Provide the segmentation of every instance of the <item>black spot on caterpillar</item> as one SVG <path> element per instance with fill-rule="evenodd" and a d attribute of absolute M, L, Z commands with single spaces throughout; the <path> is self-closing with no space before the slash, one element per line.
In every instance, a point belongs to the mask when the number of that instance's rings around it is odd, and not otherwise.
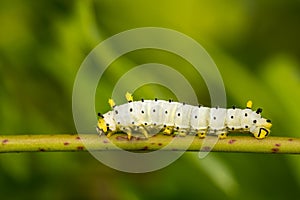
<path fill-rule="evenodd" d="M 166 134 L 170 134 L 177 132 L 182 135 L 191 134 L 195 134 L 202 138 L 208 135 L 216 135 L 220 138 L 224 138 L 231 132 L 252 133 L 256 138 L 261 139 L 269 135 L 271 126 L 272 126 L 271 121 L 261 117 L 262 108 L 257 111 L 251 110 L 252 106 L 252 102 L 248 101 L 245 109 L 241 109 L 234 107 L 229 109 L 216 107 L 212 108 L 201 106 L 194 106 L 183 103 L 154 99 L 156 100 L 149 100 L 133 101 L 133 96 L 127 92 L 126 96 L 128 103 L 116 106 L 112 99 L 108 100 L 113 110 L 103 114 L 99 114 L 99 118 L 97 126 L 97 130 L 100 134 L 109 132 L 110 135 L 115 132 L 120 131 L 126 132 L 129 139 L 133 133 L 141 133 L 147 138 L 152 135 L 162 131 Z"/>

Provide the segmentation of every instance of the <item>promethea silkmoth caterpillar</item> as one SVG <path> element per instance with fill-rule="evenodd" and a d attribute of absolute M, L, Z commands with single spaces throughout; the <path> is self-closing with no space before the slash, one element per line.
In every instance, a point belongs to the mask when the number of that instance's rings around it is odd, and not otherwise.
<path fill-rule="evenodd" d="M 147 138 L 161 131 L 165 134 L 173 134 L 177 133 L 181 135 L 193 134 L 203 138 L 207 135 L 215 135 L 221 138 L 225 138 L 229 132 L 252 133 L 256 138 L 261 139 L 269 135 L 271 126 L 272 126 L 271 121 L 261 117 L 262 108 L 260 108 L 255 111 L 251 110 L 252 106 L 252 102 L 248 101 L 245 109 L 242 109 L 233 107 L 228 109 L 215 107 L 216 108 L 212 108 L 201 106 L 195 106 L 177 102 L 161 100 L 147 100 L 133 101 L 133 96 L 129 93 L 126 94 L 127 103 L 117 106 L 111 98 L 109 103 L 113 110 L 102 115 L 99 112 L 99 118 L 97 126 L 97 130 L 100 134 L 105 133 L 109 136 L 118 131 L 126 132 L 129 140 L 133 134 L 142 134 Z"/>

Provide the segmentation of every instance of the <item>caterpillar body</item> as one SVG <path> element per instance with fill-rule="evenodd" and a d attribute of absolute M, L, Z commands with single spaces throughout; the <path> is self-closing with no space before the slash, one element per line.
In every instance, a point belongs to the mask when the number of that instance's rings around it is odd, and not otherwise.
<path fill-rule="evenodd" d="M 252 133 L 255 138 L 262 139 L 268 136 L 272 125 L 270 120 L 261 117 L 262 108 L 258 108 L 256 111 L 252 110 L 252 102 L 248 101 L 245 109 L 242 109 L 233 107 L 228 109 L 215 107 L 216 108 L 212 108 L 201 106 L 195 106 L 177 102 L 161 100 L 147 100 L 133 101 L 133 96 L 129 93 L 126 94 L 127 103 L 117 106 L 111 98 L 108 102 L 113 109 L 103 115 L 99 113 L 99 117 L 97 126 L 97 130 L 99 134 L 105 133 L 108 136 L 118 131 L 124 132 L 128 135 L 128 139 L 130 139 L 132 135 L 137 133 L 145 136 L 146 138 L 161 131 L 165 134 L 173 134 L 177 133 L 181 135 L 193 134 L 203 138 L 207 135 L 215 135 L 221 138 L 226 138 L 229 132 Z"/>

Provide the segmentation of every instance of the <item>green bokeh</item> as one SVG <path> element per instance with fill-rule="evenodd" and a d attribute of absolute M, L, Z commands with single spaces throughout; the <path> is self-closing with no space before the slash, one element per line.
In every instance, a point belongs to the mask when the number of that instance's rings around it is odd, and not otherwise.
<path fill-rule="evenodd" d="M 300 95 L 300 38 L 300 2 L 295 0 L 289 1 L 278 0 L 272 1 L 245 0 L 241 1 L 202 0 L 174 1 L 129 1 L 49 0 L 9 0 L 2 0 L 0 7 L 0 134 L 56 134 L 76 132 L 72 116 L 72 89 L 77 71 L 85 57 L 98 43 L 115 34 L 128 29 L 147 26 L 155 26 L 169 28 L 179 31 L 195 39 L 207 50 L 217 65 L 223 78 L 227 94 L 228 106 L 235 105 L 243 108 L 247 100 L 252 99 L 255 107 L 264 107 L 263 115 L 271 119 L 273 123 L 271 135 L 299 137 L 300 123 L 299 107 Z M 100 163 L 88 153 L 27 153 L 23 154 L 0 154 L 0 191 L 1 199 L 179 199 L 187 198 L 194 199 L 291 199 L 300 197 L 300 156 L 211 153 L 205 160 L 199 160 L 196 153 L 187 153 L 171 165 L 161 170 L 145 174 L 129 174 L 113 170 Z M 104 112 L 109 109 L 107 102 L 114 84 L 122 74 L 137 65 L 149 62 L 157 62 L 171 66 L 181 71 L 190 80 L 198 95 L 199 103 L 209 106 L 210 102 L 207 90 L 202 81 L 183 60 L 166 52 L 151 50 L 144 50 L 129 53 L 113 63 L 106 72 L 103 80 L 104 88 L 96 94 L 97 104 L 96 109 Z M 158 85 L 148 85 L 135 93 L 137 97 L 151 98 L 156 97 L 168 98 L 171 93 L 167 89 L 159 90 Z"/>

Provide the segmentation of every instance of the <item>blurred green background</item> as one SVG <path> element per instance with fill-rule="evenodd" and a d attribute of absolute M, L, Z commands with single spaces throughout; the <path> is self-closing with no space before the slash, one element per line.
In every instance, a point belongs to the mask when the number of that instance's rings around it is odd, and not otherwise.
<path fill-rule="evenodd" d="M 264 107 L 263 115 L 273 120 L 272 135 L 299 137 L 300 123 L 299 107 L 300 93 L 300 72 L 299 68 L 300 58 L 300 1 L 268 0 L 264 1 L 242 0 L 223 1 L 219 0 L 156 1 L 103 0 L 99 1 L 79 0 L 70 1 L 64 0 L 0 0 L 0 134 L 49 134 L 76 133 L 72 115 L 72 89 L 77 71 L 85 57 L 98 43 L 115 34 L 128 29 L 147 26 L 155 26 L 169 28 L 179 31 L 195 39 L 207 50 L 219 68 L 226 87 L 228 106 L 235 105 L 243 107 L 248 99 L 254 100 L 254 107 Z M 291 199 L 300 197 L 300 157 L 291 155 L 265 155 L 222 153 L 212 153 L 203 160 L 199 160 L 196 153 L 187 153 L 171 165 L 158 171 L 144 174 L 128 174 L 114 170 L 102 164 L 89 154 L 90 153 L 40 153 L 6 154 L 0 155 L 0 199 L 168 199 Z M 141 50 L 122 57 L 109 68 L 103 80 L 104 86 L 97 94 L 97 110 L 105 111 L 109 109 L 106 102 L 117 79 L 130 68 L 142 63 L 155 62 L 167 64 L 182 71 L 196 89 L 200 104 L 209 105 L 210 101 L 207 91 L 193 74 L 178 57 L 165 52 L 150 50 Z M 168 98 L 169 93 L 154 86 L 148 86 L 137 91 L 137 95 L 152 98 L 156 95 Z"/>

